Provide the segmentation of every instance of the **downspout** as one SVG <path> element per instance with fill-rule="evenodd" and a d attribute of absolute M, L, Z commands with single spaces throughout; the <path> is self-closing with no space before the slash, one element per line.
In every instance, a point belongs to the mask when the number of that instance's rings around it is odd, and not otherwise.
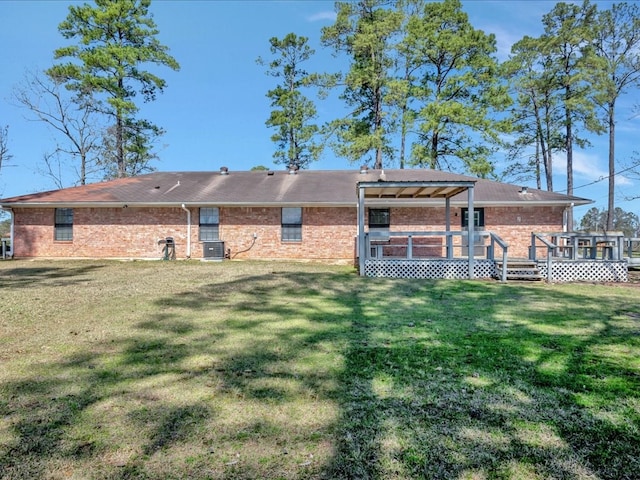
<path fill-rule="evenodd" d="M 186 213 L 187 211 L 187 247 L 186 258 L 190 260 L 191 254 L 191 214 L 190 210 L 186 207 L 184 203 L 180 206 Z"/>
<path fill-rule="evenodd" d="M 563 212 L 563 231 L 564 233 L 571 232 L 573 231 L 573 227 L 571 225 L 571 229 L 568 223 L 569 214 L 569 209 L 573 209 L 575 204 L 571 201 L 570 207 L 565 207 L 564 211 Z"/>

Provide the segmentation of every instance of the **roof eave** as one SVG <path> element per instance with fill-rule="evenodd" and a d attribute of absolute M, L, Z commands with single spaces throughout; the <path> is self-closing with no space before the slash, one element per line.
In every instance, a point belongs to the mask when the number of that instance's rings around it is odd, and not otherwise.
<path fill-rule="evenodd" d="M 474 203 L 477 205 L 492 206 L 568 206 L 578 206 L 591 204 L 595 201 L 586 199 L 565 199 L 563 200 L 530 200 L 508 201 L 484 201 L 478 200 Z M 451 205 L 460 204 L 466 204 L 466 202 L 459 201 L 453 202 L 452 200 Z"/>
<path fill-rule="evenodd" d="M 5 209 L 10 208 L 121 208 L 125 207 L 148 208 L 161 208 L 180 207 L 184 205 L 188 207 L 205 207 L 209 206 L 226 207 L 285 207 L 292 206 L 315 207 L 353 207 L 357 205 L 357 200 L 350 202 L 345 201 L 323 202 L 264 202 L 260 203 L 252 202 L 214 202 L 192 201 L 158 202 L 128 202 L 124 201 L 112 202 L 29 202 L 1 203 L 0 207 Z M 476 199 L 474 205 L 479 206 L 513 207 L 532 206 L 578 206 L 591 204 L 595 201 L 584 199 L 549 200 L 487 201 Z M 367 204 L 385 205 L 401 207 L 435 206 L 445 202 L 443 198 L 423 198 L 410 200 L 403 198 L 369 198 Z M 467 202 L 463 200 L 451 200 L 451 206 L 466 206 Z"/>

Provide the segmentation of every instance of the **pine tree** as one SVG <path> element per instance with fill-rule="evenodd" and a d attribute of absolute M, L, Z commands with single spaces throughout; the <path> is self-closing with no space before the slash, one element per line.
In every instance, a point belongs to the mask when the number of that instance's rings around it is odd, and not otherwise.
<path fill-rule="evenodd" d="M 54 80 L 64 82 L 68 88 L 84 95 L 94 96 L 98 101 L 106 97 L 105 112 L 113 117 L 117 171 L 119 177 L 127 176 L 126 143 L 126 125 L 134 122 L 138 107 L 134 100 L 136 93 L 141 93 L 145 101 L 153 101 L 158 92 L 162 92 L 166 85 L 164 80 L 145 68 L 150 65 L 166 66 L 174 70 L 179 70 L 179 63 L 168 53 L 168 49 L 157 40 L 158 31 L 149 11 L 151 0 L 95 0 L 95 7 L 88 4 L 70 6 L 67 18 L 60 24 L 59 30 L 65 39 L 77 39 L 77 44 L 58 48 L 55 52 L 55 59 L 68 59 L 63 63 L 56 64 L 46 72 Z"/>
<path fill-rule="evenodd" d="M 606 127 L 609 137 L 608 166 L 609 170 L 608 183 L 608 212 L 606 225 L 609 230 L 613 229 L 615 212 L 615 185 L 616 167 L 615 144 L 616 108 L 617 100 L 632 88 L 640 87 L 640 9 L 634 4 L 612 4 L 611 9 L 602 11 L 598 13 L 593 45 L 595 57 L 591 61 L 591 73 L 597 92 L 595 99 L 604 114 Z"/>
<path fill-rule="evenodd" d="M 336 133 L 337 141 L 332 145 L 337 154 L 355 162 L 370 154 L 374 156 L 373 167 L 377 169 L 383 168 L 384 160 L 392 157 L 391 135 L 395 129 L 389 113 L 390 108 L 386 98 L 391 82 L 390 69 L 393 65 L 392 50 L 392 40 L 397 33 L 402 19 L 401 12 L 388 8 L 391 2 L 384 0 L 359 0 L 352 2 L 337 2 L 337 18 L 334 25 L 322 29 L 322 40 L 324 45 L 333 48 L 336 53 L 346 53 L 351 59 L 350 69 L 343 78 L 344 90 L 340 98 L 352 109 L 349 116 L 332 122 L 330 129 Z"/>
<path fill-rule="evenodd" d="M 593 36 L 593 26 L 596 8 L 585 0 L 581 5 L 558 3 L 551 12 L 543 16 L 544 33 L 540 39 L 539 49 L 548 59 L 548 69 L 562 105 L 564 116 L 564 150 L 566 154 L 567 174 L 567 195 L 573 195 L 573 144 L 583 146 L 589 143 L 577 136 L 578 127 L 597 132 L 601 131 L 601 126 L 596 120 L 591 86 L 588 80 L 589 49 Z M 568 225 L 573 225 L 573 211 L 568 209 Z"/>
<path fill-rule="evenodd" d="M 414 92 L 414 102 L 418 104 L 416 117 L 419 139 L 413 146 L 411 164 L 436 169 L 457 171 L 462 170 L 481 177 L 491 174 L 493 170 L 489 157 L 498 144 L 500 133 L 507 131 L 507 123 L 495 120 L 493 114 L 504 110 L 511 102 L 506 88 L 500 81 L 498 63 L 494 55 L 496 51 L 495 37 L 473 28 L 459 0 L 446 0 L 425 4 L 423 11 L 409 20 L 405 42 L 411 56 L 411 62 L 419 67 L 415 74 L 419 79 L 418 88 Z"/>
<path fill-rule="evenodd" d="M 315 52 L 307 43 L 308 38 L 297 36 L 293 33 L 289 33 L 282 40 L 275 37 L 270 39 L 270 51 L 275 58 L 268 64 L 267 74 L 282 80 L 281 84 L 267 92 L 267 97 L 271 99 L 271 105 L 274 109 L 266 122 L 267 126 L 277 130 L 271 137 L 278 147 L 273 156 L 276 164 L 283 164 L 298 168 L 307 168 L 310 162 L 317 160 L 322 150 L 321 145 L 313 141 L 319 131 L 319 127 L 311 121 L 317 116 L 316 108 L 312 101 L 302 94 L 302 89 L 308 84 L 310 76 L 303 68 L 302 64 L 310 59 Z M 258 64 L 265 65 L 263 59 L 258 59 Z"/>

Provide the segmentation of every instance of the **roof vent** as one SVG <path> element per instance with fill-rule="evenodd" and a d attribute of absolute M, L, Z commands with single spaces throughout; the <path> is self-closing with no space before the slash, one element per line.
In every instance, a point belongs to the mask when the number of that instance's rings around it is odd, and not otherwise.
<path fill-rule="evenodd" d="M 267 175 L 269 176 L 273 176 L 275 172 L 271 170 L 269 170 L 268 172 L 267 170 Z"/>
<path fill-rule="evenodd" d="M 369 167 L 366 165 L 362 165 L 360 168 L 360 173 L 363 174 L 367 174 L 369 170 Z"/>
<path fill-rule="evenodd" d="M 522 186 L 520 191 L 519 193 L 527 194 L 528 192 L 528 187 L 526 186 Z"/>
<path fill-rule="evenodd" d="M 290 165 L 289 166 L 289 174 L 296 174 L 299 168 L 297 165 L 293 164 L 292 164 Z"/>
<path fill-rule="evenodd" d="M 224 166 L 220 168 L 220 174 L 223 175 L 228 175 L 229 171 L 228 172 L 228 167 Z"/>

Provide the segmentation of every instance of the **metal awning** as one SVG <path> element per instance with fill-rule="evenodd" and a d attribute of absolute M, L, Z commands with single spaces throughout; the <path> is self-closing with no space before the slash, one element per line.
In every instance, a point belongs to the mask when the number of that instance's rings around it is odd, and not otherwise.
<path fill-rule="evenodd" d="M 474 187 L 476 181 L 460 182 L 434 181 L 422 182 L 415 181 L 395 182 L 378 181 L 374 182 L 358 182 L 358 188 L 364 190 L 365 194 L 365 198 L 388 199 L 423 199 L 427 198 L 440 199 L 447 199 Z"/>
<path fill-rule="evenodd" d="M 470 219 L 474 218 L 474 189 L 476 181 L 386 181 L 382 178 L 377 181 L 363 182 L 358 182 L 357 186 L 358 196 L 358 237 L 360 274 L 364 275 L 366 241 L 365 240 L 365 209 L 367 202 L 375 202 L 375 200 L 386 199 L 393 201 L 393 199 L 415 200 L 428 199 L 441 199 L 445 200 L 446 216 L 446 230 L 450 230 L 450 198 L 467 190 L 468 194 L 467 205 Z M 469 248 L 469 278 L 474 278 L 474 261 L 473 248 Z M 468 225 L 468 234 L 470 239 L 474 239 L 474 222 L 470 221 Z M 418 206 L 425 207 L 423 202 Z"/>

